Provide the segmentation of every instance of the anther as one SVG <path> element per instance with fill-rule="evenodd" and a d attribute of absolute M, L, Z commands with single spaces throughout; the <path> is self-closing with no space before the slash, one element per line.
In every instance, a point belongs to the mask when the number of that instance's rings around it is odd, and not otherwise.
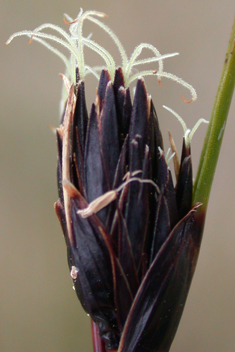
<path fill-rule="evenodd" d="M 194 99 L 188 100 L 184 99 L 183 95 L 181 95 L 181 100 L 185 103 L 189 104 L 194 101 L 192 100 Z"/>

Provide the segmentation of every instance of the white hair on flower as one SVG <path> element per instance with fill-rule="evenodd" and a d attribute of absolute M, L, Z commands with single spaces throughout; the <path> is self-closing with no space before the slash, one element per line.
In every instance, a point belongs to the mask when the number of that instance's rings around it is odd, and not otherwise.
<path fill-rule="evenodd" d="M 168 148 L 167 152 L 165 156 L 166 163 L 169 168 L 170 161 L 174 158 L 175 155 L 175 152 L 171 153 L 171 148 Z"/>
<path fill-rule="evenodd" d="M 198 120 L 192 129 L 193 130 L 188 129 L 185 122 L 184 121 L 175 111 L 168 107 L 164 105 L 163 104 L 163 108 L 164 108 L 173 114 L 178 120 L 181 124 L 183 128 L 184 132 L 185 143 L 187 147 L 188 146 L 189 146 L 193 137 L 194 134 L 202 122 L 203 123 L 209 123 L 209 121 L 202 118 Z"/>
<path fill-rule="evenodd" d="M 160 157 L 164 156 L 165 160 L 166 163 L 168 168 L 170 168 L 169 163 L 170 165 L 170 161 L 174 158 L 175 154 L 175 153 L 174 151 L 171 155 L 171 148 L 168 148 L 167 153 L 164 155 L 164 153 L 164 151 L 160 148 L 162 147 L 158 146 L 158 149 Z"/>
<path fill-rule="evenodd" d="M 122 61 L 122 69 L 124 76 L 124 81 L 126 87 L 140 76 L 156 75 L 160 85 L 161 77 L 168 78 L 180 84 L 189 90 L 191 94 L 191 100 L 187 101 L 183 99 L 184 101 L 189 102 L 196 100 L 197 96 L 195 89 L 188 83 L 173 74 L 163 71 L 163 60 L 178 55 L 178 53 L 171 53 L 163 55 L 152 45 L 147 43 L 142 43 L 135 48 L 129 60 L 124 48 L 117 36 L 111 30 L 111 29 L 96 17 L 102 18 L 107 17 L 104 13 L 95 11 L 84 11 L 81 9 L 75 21 L 69 16 L 65 14 L 64 22 L 69 24 L 69 33 L 58 26 L 48 23 L 42 25 L 36 28 L 32 31 L 26 30 L 15 33 L 7 40 L 6 44 L 8 44 L 16 37 L 25 35 L 30 37 L 30 43 L 35 40 L 42 44 L 55 54 L 60 57 L 66 67 L 66 71 L 72 84 L 76 82 L 76 69 L 78 66 L 80 77 L 83 81 L 86 74 L 91 73 L 99 79 L 98 72 L 104 67 L 91 67 L 85 63 L 84 52 L 84 47 L 88 47 L 102 57 L 108 70 L 112 80 L 114 80 L 116 65 L 112 55 L 103 47 L 91 39 L 91 34 L 87 37 L 83 36 L 83 24 L 86 19 L 94 23 L 106 32 L 112 39 L 118 48 Z M 132 75 L 132 70 L 135 66 L 158 62 L 158 70 L 144 70 Z M 68 58 L 58 49 L 51 45 L 50 42 L 61 45 L 68 50 L 70 54 L 70 58 Z M 144 49 L 150 50 L 153 55 L 144 59 L 138 59 Z M 44 29 L 48 29 L 58 33 L 60 37 L 45 32 Z"/>

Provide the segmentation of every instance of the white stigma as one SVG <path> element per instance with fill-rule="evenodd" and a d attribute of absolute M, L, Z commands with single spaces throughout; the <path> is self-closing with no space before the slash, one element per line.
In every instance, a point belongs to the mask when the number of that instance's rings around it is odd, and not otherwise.
<path fill-rule="evenodd" d="M 160 85 L 161 77 L 168 78 L 180 84 L 190 91 L 192 99 L 187 102 L 195 101 L 197 97 L 195 89 L 189 84 L 180 78 L 163 70 L 163 60 L 176 56 L 179 53 L 160 54 L 157 48 L 150 44 L 146 43 L 142 43 L 135 48 L 129 59 L 123 46 L 118 38 L 110 28 L 97 18 L 103 18 L 107 16 L 103 13 L 95 11 L 87 11 L 85 12 L 81 9 L 76 19 L 73 19 L 65 13 L 65 22 L 69 27 L 69 33 L 58 26 L 48 23 L 42 25 L 31 31 L 27 30 L 21 31 L 13 34 L 5 44 L 9 44 L 14 38 L 24 35 L 30 37 L 30 43 L 34 40 L 40 43 L 59 57 L 64 63 L 66 67 L 66 72 L 71 83 L 76 84 L 76 76 L 75 72 L 77 67 L 79 68 L 80 79 L 84 80 L 85 76 L 91 72 L 99 80 L 99 72 L 105 67 L 91 67 L 85 63 L 84 50 L 84 46 L 96 52 L 105 61 L 105 66 L 109 72 L 112 81 L 114 81 L 115 71 L 117 67 L 112 55 L 102 46 L 91 39 L 91 35 L 83 36 L 83 24 L 86 19 L 94 23 L 110 36 L 118 48 L 122 62 L 121 66 L 124 77 L 125 86 L 128 87 L 130 83 L 137 79 L 141 76 L 156 75 Z M 150 64 L 151 63 L 158 63 L 158 70 L 141 70 L 137 73 L 132 73 L 133 69 L 140 65 Z M 139 59 L 142 51 L 146 49 L 150 51 L 151 55 L 144 59 Z M 68 57 L 52 44 L 64 47 L 69 53 L 71 57 Z M 46 32 L 47 29 L 54 31 L 58 36 Z"/>
<path fill-rule="evenodd" d="M 184 135 L 186 147 L 189 147 L 190 144 L 194 134 L 202 122 L 207 124 L 210 122 L 202 118 L 197 121 L 197 122 L 192 129 L 193 130 L 188 129 L 186 124 L 182 118 L 176 112 L 170 108 L 164 105 L 163 104 L 163 108 L 164 108 L 173 114 L 178 120 L 181 124 L 183 128 L 184 132 Z"/>

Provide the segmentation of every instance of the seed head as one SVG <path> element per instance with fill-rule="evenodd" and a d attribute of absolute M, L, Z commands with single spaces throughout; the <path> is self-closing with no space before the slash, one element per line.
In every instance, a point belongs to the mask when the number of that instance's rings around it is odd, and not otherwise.
<path fill-rule="evenodd" d="M 62 59 L 66 67 L 66 75 L 61 75 L 64 82 L 63 111 L 60 126 L 57 130 L 58 160 L 57 170 L 59 198 L 55 205 L 55 211 L 60 221 L 66 242 L 70 272 L 77 295 L 83 307 L 97 325 L 107 350 L 120 352 L 169 351 L 182 314 L 195 268 L 201 241 L 201 228 L 196 216 L 200 203 L 192 204 L 192 182 L 191 138 L 203 119 L 199 120 L 191 132 L 180 116 L 171 109 L 163 106 L 181 122 L 184 132 L 182 151 L 180 161 L 173 138 L 170 134 L 171 156 L 170 149 L 165 155 L 158 117 L 151 97 L 147 92 L 143 76 L 156 75 L 159 83 L 163 77 L 171 79 L 188 89 L 191 94 L 190 102 L 195 100 L 197 96 L 193 87 L 173 74 L 163 71 L 163 60 L 179 54 L 175 53 L 162 55 L 152 44 L 143 43 L 136 47 L 129 59 L 117 36 L 99 19 L 107 16 L 99 11 L 80 11 L 75 20 L 65 14 L 65 22 L 69 27 L 69 33 L 57 26 L 45 23 L 32 31 L 23 31 L 16 33 L 9 38 L 7 45 L 17 36 L 26 35 L 33 41 L 38 41 Z M 111 37 L 118 48 L 121 56 L 121 66 L 117 67 L 112 55 L 89 36 L 83 36 L 83 25 L 85 20 L 89 20 L 101 28 Z M 85 75 L 92 73 L 99 81 L 95 100 L 88 115 L 85 97 Z M 84 47 L 94 51 L 104 59 L 104 67 L 92 67 L 85 63 Z M 132 73 L 138 65 L 157 63 L 158 68 Z M 173 157 L 176 174 L 176 184 L 174 185 L 169 164 Z M 137 80 L 134 98 L 132 103 L 129 84 Z M 70 52 L 68 58 L 54 45 L 62 46 Z M 151 55 L 144 59 L 139 58 L 143 50 L 149 50 Z M 59 37 L 46 32 L 53 30 Z"/>

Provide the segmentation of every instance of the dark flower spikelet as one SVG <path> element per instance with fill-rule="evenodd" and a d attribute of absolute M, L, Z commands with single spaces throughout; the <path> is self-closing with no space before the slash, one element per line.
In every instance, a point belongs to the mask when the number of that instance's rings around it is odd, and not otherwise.
<path fill-rule="evenodd" d="M 191 94 L 190 102 L 197 98 L 194 88 L 186 82 L 174 75 L 163 70 L 163 60 L 179 53 L 162 54 L 151 44 L 143 43 L 136 47 L 129 59 L 118 37 L 100 19 L 106 15 L 96 11 L 80 11 L 75 21 L 67 15 L 65 22 L 69 27 L 69 33 L 57 26 L 46 23 L 31 31 L 24 31 L 13 34 L 8 40 L 7 45 L 17 36 L 26 35 L 33 41 L 38 41 L 62 59 L 66 67 L 66 75 L 62 75 L 65 87 L 62 100 L 63 112 L 60 126 L 57 130 L 58 160 L 57 173 L 59 198 L 55 205 L 55 210 L 61 224 L 67 247 L 68 264 L 77 295 L 84 309 L 96 324 L 107 351 L 130 352 L 168 352 L 176 332 L 185 304 L 199 253 L 203 227 L 203 218 L 197 215 L 200 204 L 192 204 L 192 166 L 190 142 L 195 131 L 203 119 L 199 120 L 191 132 L 179 115 L 169 108 L 164 107 L 176 116 L 183 126 L 184 134 L 181 158 L 179 162 L 172 137 L 170 141 L 176 173 L 176 184 L 174 185 L 170 169 L 168 153 L 164 154 L 163 142 L 158 119 L 151 97 L 147 93 L 143 77 L 154 74 L 160 83 L 162 78 L 168 78 L 184 86 Z M 117 46 L 121 55 L 122 65 L 118 69 L 111 54 L 89 36 L 83 36 L 83 24 L 86 19 L 93 22 L 107 33 Z M 92 73 L 99 81 L 95 101 L 88 115 L 85 97 L 85 75 Z M 101 56 L 105 63 L 105 68 L 91 67 L 85 63 L 84 47 L 91 49 Z M 144 70 L 134 73 L 137 66 L 150 63 L 158 64 L 158 70 Z M 69 59 L 52 44 L 59 44 L 71 53 Z M 137 79 L 136 89 L 132 103 L 129 85 Z M 145 48 L 153 55 L 144 59 L 139 58 Z M 46 29 L 55 31 L 59 37 L 46 33 Z"/>
<path fill-rule="evenodd" d="M 178 181 L 175 189 L 173 183 L 171 173 L 164 156 L 162 138 L 154 105 L 147 93 L 143 79 L 138 79 L 133 105 L 130 98 L 129 88 L 124 88 L 122 69 L 117 69 L 113 84 L 107 70 L 102 71 L 95 104 L 93 103 L 89 119 L 86 111 L 84 82 L 79 80 L 76 86 L 71 88 L 61 127 L 58 130 L 58 181 L 60 197 L 56 204 L 56 211 L 61 223 L 68 248 L 68 260 L 71 272 L 75 269 L 74 284 L 77 294 L 85 310 L 98 325 L 102 339 L 106 342 L 106 348 L 111 350 L 119 348 L 120 351 L 168 351 L 175 334 L 183 309 L 194 270 L 194 261 L 197 256 L 200 242 L 195 224 L 195 215 L 198 205 L 191 207 L 192 193 L 192 170 L 190 148 L 183 143 L 183 148 Z M 141 180 L 151 180 L 157 185 L 159 192 L 151 183 L 126 182 L 116 199 L 96 213 L 84 218 L 77 212 L 87 208 L 90 203 L 104 194 L 121 186 L 125 177 L 131 180 L 132 175 L 137 173 Z M 63 182 L 63 169 L 65 162 L 63 152 L 69 157 L 67 180 Z M 63 200 L 68 197 L 68 203 Z"/>

